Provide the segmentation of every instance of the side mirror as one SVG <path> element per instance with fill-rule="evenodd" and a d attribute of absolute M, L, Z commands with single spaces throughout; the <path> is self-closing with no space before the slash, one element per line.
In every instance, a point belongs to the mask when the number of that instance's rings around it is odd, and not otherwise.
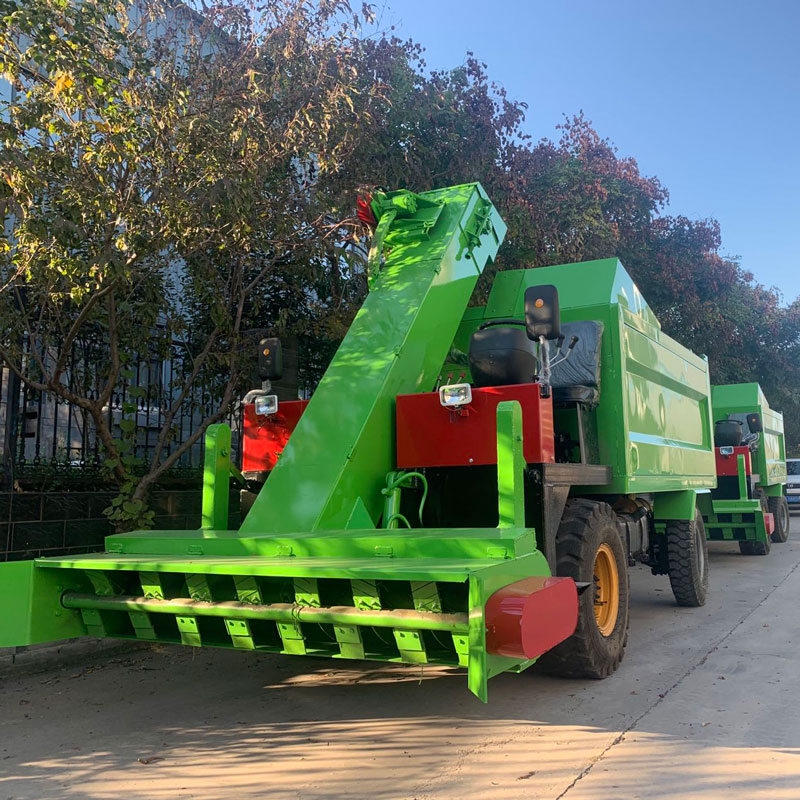
<path fill-rule="evenodd" d="M 528 338 L 537 342 L 542 335 L 547 340 L 557 339 L 561 336 L 558 291 L 556 287 L 552 285 L 530 286 L 525 292 L 525 319 Z"/>
<path fill-rule="evenodd" d="M 282 346 L 280 340 L 276 337 L 260 339 L 258 348 L 258 369 L 259 377 L 263 380 L 276 380 L 281 378 L 283 371 Z"/>
<path fill-rule="evenodd" d="M 746 416 L 747 425 L 750 433 L 759 433 L 763 431 L 762 420 L 759 413 L 751 413 Z"/>

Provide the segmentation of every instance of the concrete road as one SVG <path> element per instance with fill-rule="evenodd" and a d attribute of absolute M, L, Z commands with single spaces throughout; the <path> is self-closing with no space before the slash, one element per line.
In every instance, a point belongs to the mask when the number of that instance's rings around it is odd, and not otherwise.
<path fill-rule="evenodd" d="M 800 518 L 793 518 L 794 540 L 774 547 L 769 557 L 744 557 L 728 545 L 711 545 L 712 592 L 706 608 L 675 608 L 667 581 L 633 569 L 633 610 L 628 652 L 620 670 L 604 682 L 563 681 L 529 673 L 496 677 L 490 684 L 490 704 L 485 707 L 467 692 L 463 674 L 433 669 L 407 669 L 296 658 L 164 648 L 91 658 L 91 663 L 34 674 L 17 671 L 0 679 L 0 800 L 187 798 L 208 800 L 237 799 L 503 800 L 542 799 L 799 800 L 800 791 Z"/>

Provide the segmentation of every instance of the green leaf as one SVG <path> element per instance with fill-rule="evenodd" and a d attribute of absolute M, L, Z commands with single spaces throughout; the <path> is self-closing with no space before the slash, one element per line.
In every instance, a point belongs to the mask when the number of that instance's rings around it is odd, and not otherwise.
<path fill-rule="evenodd" d="M 140 500 L 127 500 L 122 503 L 122 508 L 125 513 L 132 516 L 138 514 L 143 507 L 143 502 Z"/>

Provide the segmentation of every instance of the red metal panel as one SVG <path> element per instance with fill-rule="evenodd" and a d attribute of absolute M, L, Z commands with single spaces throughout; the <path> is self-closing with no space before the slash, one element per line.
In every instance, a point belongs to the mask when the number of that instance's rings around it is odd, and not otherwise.
<path fill-rule="evenodd" d="M 488 599 L 485 610 L 486 628 L 486 646 L 489 653 L 515 658 L 526 659 L 538 657 L 572 635 L 576 628 L 578 617 L 578 600 L 576 584 L 571 578 L 555 577 L 531 577 L 511 584 L 497 591 Z"/>
<path fill-rule="evenodd" d="M 733 452 L 724 454 L 720 451 L 728 448 L 715 448 L 716 470 L 718 476 L 738 476 L 738 455 L 744 455 L 745 459 L 745 468 L 747 476 L 751 474 L 751 460 L 749 447 L 743 446 L 738 446 L 733 448 Z"/>
<path fill-rule="evenodd" d="M 296 426 L 309 401 L 304 400 L 280 401 L 277 414 L 267 416 L 255 414 L 255 404 L 246 404 L 244 412 L 244 427 L 242 472 L 260 472 L 272 470 L 276 464 L 278 457 L 285 447 L 291 433 Z"/>
<path fill-rule="evenodd" d="M 523 451 L 527 463 L 554 462 L 554 444 L 552 398 L 541 398 L 539 384 L 522 384 L 509 386 L 472 388 L 472 402 L 467 406 L 457 409 L 441 407 L 438 393 L 425 393 L 397 396 L 397 464 L 400 468 L 497 464 L 496 406 L 502 401 L 515 400 L 521 403 L 523 420 Z"/>

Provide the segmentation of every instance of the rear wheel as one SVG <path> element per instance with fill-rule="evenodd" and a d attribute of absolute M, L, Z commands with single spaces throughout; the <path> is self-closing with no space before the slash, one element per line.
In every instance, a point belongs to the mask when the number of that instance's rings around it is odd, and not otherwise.
<path fill-rule="evenodd" d="M 705 604 L 708 587 L 708 554 L 706 536 L 702 516 L 697 509 L 694 520 L 671 520 L 667 522 L 666 533 L 670 584 L 678 605 L 690 607 L 698 607 Z"/>
<path fill-rule="evenodd" d="M 769 512 L 774 515 L 775 528 L 771 536 L 772 541 L 778 543 L 783 543 L 787 541 L 789 533 L 789 528 L 790 520 L 788 503 L 785 496 L 780 496 L 776 497 L 769 497 L 767 500 Z"/>
<path fill-rule="evenodd" d="M 584 499 L 573 499 L 568 501 L 556 538 L 557 576 L 572 577 L 576 582 L 591 584 L 579 595 L 579 614 L 577 628 L 572 636 L 541 657 L 540 666 L 553 675 L 576 678 L 603 678 L 614 672 L 624 655 L 629 618 L 629 597 L 626 553 L 617 528 L 616 516 L 608 504 Z"/>

